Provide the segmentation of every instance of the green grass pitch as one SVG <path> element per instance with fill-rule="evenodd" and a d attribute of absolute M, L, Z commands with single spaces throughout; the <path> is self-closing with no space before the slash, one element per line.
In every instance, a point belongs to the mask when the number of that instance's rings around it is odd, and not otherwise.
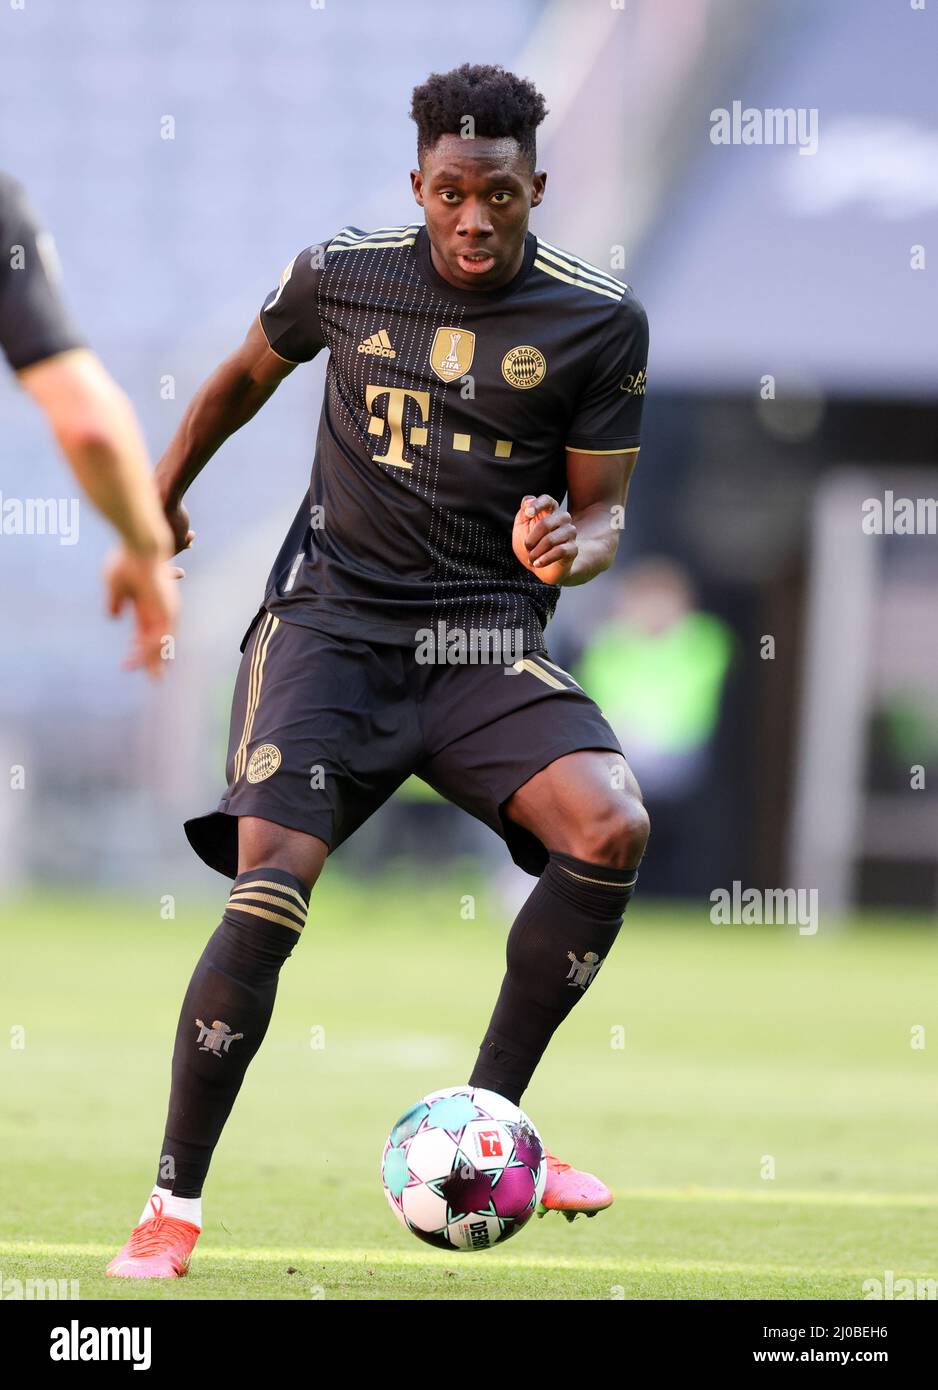
<path fill-rule="evenodd" d="M 933 925 L 873 918 L 856 928 L 801 937 L 795 927 L 712 926 L 705 912 L 634 903 L 616 947 L 585 998 L 555 1038 L 523 1102 L 554 1153 L 602 1175 L 618 1193 L 614 1207 L 593 1220 L 537 1219 L 502 1249 L 458 1256 L 430 1250 L 404 1232 L 385 1205 L 377 1169 L 386 1132 L 406 1106 L 428 1090 L 465 1081 L 502 975 L 506 917 L 472 867 L 442 876 L 391 876 L 356 885 L 329 870 L 313 897 L 309 925 L 282 976 L 274 1019 L 217 1152 L 205 1197 L 205 1226 L 187 1279 L 162 1283 L 104 1279 L 104 1264 L 125 1239 L 149 1188 L 161 1139 L 177 1010 L 192 967 L 219 916 L 225 894 L 178 899 L 175 919 L 163 920 L 159 898 L 126 900 L 82 893 L 7 901 L 2 994 L 6 1041 L 0 1052 L 0 1278 L 78 1280 L 79 1297 L 201 1299 L 646 1299 L 860 1298 L 867 1278 L 935 1278 L 938 1242 L 935 977 L 938 946 Z M 916 1025 L 926 1027 L 926 1048 L 910 1045 Z M 466 894 L 476 894 L 476 916 L 466 917 Z M 776 1177 L 761 1176 L 770 1155 Z"/>

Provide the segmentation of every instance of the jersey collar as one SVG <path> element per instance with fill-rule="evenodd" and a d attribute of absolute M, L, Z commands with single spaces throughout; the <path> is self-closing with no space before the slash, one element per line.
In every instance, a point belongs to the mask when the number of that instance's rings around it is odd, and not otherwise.
<path fill-rule="evenodd" d="M 529 230 L 526 235 L 523 261 L 515 276 L 504 285 L 490 290 L 464 290 L 452 285 L 439 274 L 432 263 L 429 237 L 426 226 L 422 225 L 419 229 L 414 246 L 417 266 L 423 278 L 439 296 L 458 303 L 468 305 L 489 303 L 504 299 L 517 291 L 527 278 L 537 253 L 537 237 Z"/>

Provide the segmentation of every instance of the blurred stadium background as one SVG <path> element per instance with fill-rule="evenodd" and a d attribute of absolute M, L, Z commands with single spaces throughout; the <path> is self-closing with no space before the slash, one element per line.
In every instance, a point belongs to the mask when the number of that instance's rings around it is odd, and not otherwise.
<path fill-rule="evenodd" d="M 868 0 L 518 0 L 441 9 L 429 0 L 292 3 L 81 0 L 0 8 L 1 164 L 24 182 L 58 245 L 66 298 L 84 332 L 131 396 L 156 458 L 198 384 L 239 339 L 293 253 L 351 223 L 366 228 L 415 219 L 407 175 L 415 160 L 409 92 L 428 73 L 468 61 L 499 61 L 538 83 L 551 109 L 538 149 L 549 187 L 531 229 L 629 280 L 648 310 L 652 339 L 643 444 L 617 567 L 590 587 L 565 593 L 549 635 L 555 660 L 580 675 L 615 724 L 645 792 L 654 830 L 633 915 L 641 926 L 653 897 L 690 900 L 674 919 L 708 928 L 710 889 L 731 884 L 818 888 L 824 927 L 873 907 L 887 926 L 902 912 L 917 931 L 888 933 L 857 964 L 856 1009 L 876 1013 L 875 973 L 895 968 L 895 1027 L 923 1024 L 901 982 L 920 979 L 938 908 L 938 545 L 935 535 L 869 537 L 860 527 L 863 498 L 938 496 L 935 268 L 912 269 L 916 246 L 938 255 L 938 8 Z M 242 635 L 308 479 L 324 371 L 323 359 L 296 374 L 210 465 L 187 497 L 196 531 L 175 662 L 159 690 L 118 670 L 128 633 L 98 617 L 106 531 L 83 503 L 79 544 L 0 534 L 4 627 L 0 713 L 2 765 L 26 768 L 26 787 L 0 794 L 0 909 L 15 932 L 17 893 L 42 887 L 63 904 L 108 889 L 132 896 L 139 917 L 168 894 L 185 904 L 186 940 L 174 939 L 148 1085 L 160 1110 L 179 980 L 211 928 L 223 883 L 192 856 L 180 828 L 184 816 L 213 807 L 221 790 L 229 703 Z M 426 879 L 498 883 L 486 949 L 492 998 L 509 908 L 531 882 L 509 868 L 501 842 L 454 809 L 410 785 L 339 854 L 330 872 L 365 885 L 391 868 L 401 901 L 433 932 L 416 895 Z M 0 476 L 6 497 L 69 497 L 75 492 L 36 415 L 8 376 L 0 376 Z M 818 150 L 712 145 L 710 111 L 738 100 L 745 106 L 818 108 Z M 858 1185 L 926 1186 L 915 1120 L 926 1100 L 915 1082 L 903 1112 L 878 1115 L 894 1137 L 893 1161 L 847 1174 Z M 718 1018 L 755 1008 L 695 957 Z M 829 1016 L 831 1048 L 860 1048 L 865 1011 L 846 1028 Z M 686 1182 L 687 1169 L 648 1160 L 639 1181 Z M 136 983 L 165 923 L 124 959 Z M 685 1072 L 673 1092 L 674 1112 L 705 1081 Z M 402 929 L 401 982 L 422 950 Z M 815 988 L 818 1010 L 843 978 L 839 966 Z M 727 1096 L 736 1059 L 732 1030 L 723 1040 Z M 783 1011 L 769 1053 L 800 1025 Z M 820 1158 L 802 1180 L 817 1185 L 837 1160 Z M 138 1163 L 125 1186 L 131 1204 L 148 1172 Z M 466 1038 L 481 1033 L 487 1003 L 477 1000 Z M 333 939 L 325 955 L 337 972 L 344 957 Z M 423 1064 L 412 1079 L 449 1083 Z M 314 939 L 304 942 L 313 989 Z M 705 1160 L 697 1180 L 720 1182 Z M 382 895 L 363 901 L 380 920 Z M 713 1123 L 732 1129 L 732 1106 Z M 673 1006 L 662 978 L 660 1010 Z"/>
<path fill-rule="evenodd" d="M 429 71 L 494 56 L 540 83 L 551 107 L 539 150 L 551 182 L 532 229 L 606 267 L 617 254 L 649 312 L 653 335 L 643 450 L 616 572 L 564 598 L 550 634 L 556 659 L 597 679 L 656 817 L 642 891 L 694 896 L 722 881 L 817 886 L 829 910 L 869 903 L 938 907 L 938 803 L 934 786 L 909 794 L 909 766 L 938 752 L 935 538 L 865 538 L 858 525 L 862 497 L 935 493 L 935 274 L 910 269 L 910 250 L 938 226 L 938 95 L 930 76 L 936 16 L 871 0 L 741 4 L 726 0 L 610 3 L 481 3 L 445 17 L 418 1 L 259 5 L 250 0 L 198 6 L 82 0 L 3 11 L 4 165 L 25 182 L 58 242 L 68 300 L 84 330 L 134 400 L 156 457 L 202 378 L 237 341 L 295 249 L 351 223 L 367 228 L 412 219 L 410 89 Z M 179 829 L 181 818 L 217 799 L 237 645 L 307 480 L 325 364 L 298 372 L 203 474 L 188 496 L 199 541 L 188 561 L 185 617 L 172 679 L 157 693 L 118 671 L 125 634 L 97 620 L 104 529 L 83 505 L 77 546 L 50 536 L 0 538 L 6 633 L 0 737 L 8 761 L 28 768 L 27 790 L 0 799 L 2 883 L 204 881 Z M 3 489 L 8 496 L 71 496 L 41 423 L 7 376 L 0 381 Z M 709 112 L 736 99 L 745 105 L 819 108 L 819 150 L 711 145 Z M 451 852 L 502 855 L 498 842 L 443 804 L 405 813 L 434 821 Z M 345 852 L 356 869 L 394 852 L 401 823 L 398 805 Z M 763 659 L 763 635 L 775 636 L 775 659 Z"/>

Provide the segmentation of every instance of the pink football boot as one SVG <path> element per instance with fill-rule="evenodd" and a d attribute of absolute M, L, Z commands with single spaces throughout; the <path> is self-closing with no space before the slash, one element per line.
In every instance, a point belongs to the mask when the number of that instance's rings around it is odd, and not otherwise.
<path fill-rule="evenodd" d="M 543 1217 L 549 1211 L 561 1211 L 568 1221 L 573 1221 L 580 1212 L 589 1217 L 595 1216 L 597 1212 L 611 1205 L 614 1199 L 611 1191 L 602 1181 L 593 1175 L 576 1169 L 546 1153 L 547 1176 L 538 1216 Z"/>
<path fill-rule="evenodd" d="M 171 1278 L 182 1277 L 187 1273 L 192 1250 L 200 1233 L 200 1227 L 181 1219 L 162 1215 L 163 1200 L 155 1194 L 149 1199 L 154 1215 L 135 1227 L 125 1245 L 107 1266 L 106 1275 L 114 1277 L 143 1278 Z"/>

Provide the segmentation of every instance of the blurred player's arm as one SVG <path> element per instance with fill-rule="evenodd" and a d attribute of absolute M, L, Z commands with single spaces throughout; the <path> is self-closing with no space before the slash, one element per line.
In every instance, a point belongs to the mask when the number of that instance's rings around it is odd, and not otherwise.
<path fill-rule="evenodd" d="M 173 580 L 182 573 L 166 565 L 172 554 L 172 538 L 153 483 L 146 448 L 131 404 L 92 351 L 74 348 L 18 372 L 21 385 L 41 409 L 80 486 L 100 512 L 116 527 L 124 544 L 109 557 L 104 572 L 107 610 L 116 618 L 129 602 L 134 608 L 135 637 L 125 665 L 129 669 L 144 666 L 153 677 L 162 674 L 162 643 L 174 627 L 179 606 Z"/>
<path fill-rule="evenodd" d="M 72 327 L 57 288 L 57 260 L 51 236 L 42 231 L 19 183 L 0 175 L 0 245 L 11 260 L 0 276 L 0 347 L 23 388 L 43 411 L 60 447 L 85 493 L 121 534 L 125 546 L 109 563 L 106 582 L 109 610 L 116 614 L 129 599 L 136 609 L 136 639 L 128 665 L 145 665 L 155 676 L 161 669 L 161 641 L 173 626 L 177 605 L 166 561 L 171 553 L 171 537 L 152 482 L 145 446 L 128 400 Z"/>
<path fill-rule="evenodd" d="M 171 539 L 152 481 L 146 450 L 131 404 L 92 351 L 74 348 L 18 372 L 19 382 L 45 415 L 48 423 L 79 484 L 100 512 L 116 527 L 129 551 L 140 557 L 168 559 Z"/>
<path fill-rule="evenodd" d="M 216 368 L 195 395 L 156 470 L 157 487 L 179 551 L 188 547 L 194 538 L 182 500 L 189 486 L 224 442 L 252 418 L 298 364 L 310 361 L 326 344 L 318 313 L 318 283 L 327 243 L 319 243 L 300 252 L 283 270 L 276 289 L 268 295 L 241 346 Z"/>

